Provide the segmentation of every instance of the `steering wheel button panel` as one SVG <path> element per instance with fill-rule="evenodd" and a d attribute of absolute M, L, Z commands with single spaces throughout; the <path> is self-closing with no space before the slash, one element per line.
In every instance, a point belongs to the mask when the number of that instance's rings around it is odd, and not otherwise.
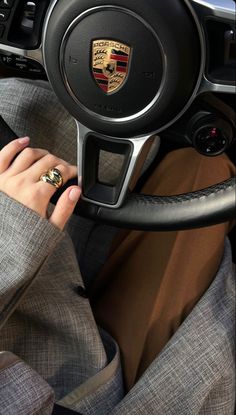
<path fill-rule="evenodd" d="M 19 69 L 24 73 L 36 74 L 43 75 L 44 73 L 42 66 L 40 65 L 36 62 L 30 60 L 24 57 L 21 57 L 13 54 L 9 54 L 5 55 L 0 53 L 0 63 L 9 68 L 14 69 Z"/>
<path fill-rule="evenodd" d="M 10 10 L 2 9 L 0 9 L 0 22 L 4 22 L 8 20 L 10 14 Z"/>

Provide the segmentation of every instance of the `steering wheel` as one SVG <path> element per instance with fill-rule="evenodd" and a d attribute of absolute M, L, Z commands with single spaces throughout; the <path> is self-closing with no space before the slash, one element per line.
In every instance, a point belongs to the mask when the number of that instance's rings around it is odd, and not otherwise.
<path fill-rule="evenodd" d="M 95 220 L 122 227 L 144 230 L 173 230 L 207 226 L 226 221 L 235 216 L 235 196 L 236 190 L 235 177 L 211 187 L 196 192 L 173 196 L 162 197 L 133 193 L 129 191 L 131 180 L 154 135 L 167 129 L 184 114 L 199 95 L 208 92 L 218 92 L 233 93 L 235 88 L 231 72 L 221 71 L 211 65 L 215 46 L 212 40 L 214 33 L 220 33 L 214 25 L 219 23 L 224 29 L 223 38 L 229 54 L 235 41 L 233 32 L 235 5 L 234 0 L 164 0 L 74 0 L 37 0 L 33 2 L 6 0 L 0 11 L 0 50 L 29 58 L 40 63 L 45 69 L 52 87 L 62 104 L 76 120 L 78 131 L 78 155 L 79 183 L 82 187 L 82 201 L 77 209 L 79 213 Z M 115 181 L 111 183 L 108 178 L 102 180 L 99 176 L 99 164 L 101 152 L 114 153 L 120 156 L 120 171 Z"/>

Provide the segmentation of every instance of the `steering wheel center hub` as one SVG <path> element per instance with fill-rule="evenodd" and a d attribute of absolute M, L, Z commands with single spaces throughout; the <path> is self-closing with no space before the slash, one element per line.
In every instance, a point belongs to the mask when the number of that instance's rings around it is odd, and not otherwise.
<path fill-rule="evenodd" d="M 161 93 L 164 82 L 165 57 L 161 44 L 156 34 L 149 25 L 138 16 L 128 10 L 108 6 L 106 7 L 97 7 L 89 10 L 76 18 L 67 31 L 62 42 L 61 57 L 62 72 L 67 90 L 78 104 L 86 112 L 110 121 L 127 121 L 132 120 L 147 112 L 156 102 Z"/>
<path fill-rule="evenodd" d="M 87 127 L 107 135 L 122 137 L 143 135 L 158 131 L 174 121 L 184 110 L 194 96 L 198 80 L 200 79 L 201 51 L 198 29 L 191 13 L 184 1 L 164 1 L 148 0 L 144 2 L 136 2 L 124 0 L 110 0 L 108 5 L 100 0 L 70 0 L 58 0 L 51 10 L 45 30 L 44 43 L 44 57 L 48 75 L 54 89 L 64 105 L 74 117 Z"/>

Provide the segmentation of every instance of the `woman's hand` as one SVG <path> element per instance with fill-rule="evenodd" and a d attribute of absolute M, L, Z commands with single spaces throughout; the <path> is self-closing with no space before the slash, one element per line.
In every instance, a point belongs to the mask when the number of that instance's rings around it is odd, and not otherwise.
<path fill-rule="evenodd" d="M 46 218 L 48 205 L 51 198 L 57 189 L 53 186 L 40 180 L 40 176 L 45 173 L 51 168 L 56 168 L 61 172 L 64 183 L 77 176 L 77 168 L 54 156 L 45 150 L 41 149 L 27 148 L 30 140 L 27 136 L 23 138 L 15 140 L 6 145 L 0 152 L 0 190 L 17 201 L 36 212 L 41 216 Z M 79 199 L 81 191 L 79 187 L 75 186 L 68 187 L 59 199 L 51 216 L 48 220 L 57 227 L 63 229 L 66 223 L 73 212 L 75 206 Z"/>

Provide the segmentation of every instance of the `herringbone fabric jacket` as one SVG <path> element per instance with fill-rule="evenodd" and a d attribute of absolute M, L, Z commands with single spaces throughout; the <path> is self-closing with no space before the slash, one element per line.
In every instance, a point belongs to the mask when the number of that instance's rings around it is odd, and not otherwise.
<path fill-rule="evenodd" d="M 98 330 L 88 300 L 81 295 L 83 282 L 70 236 L 53 227 L 49 222 L 0 192 L 0 352 L 0 415 L 51 415 L 54 400 L 86 415 L 233 415 L 235 402 L 235 374 L 234 347 L 235 325 L 235 273 L 232 268 L 231 250 L 227 240 L 225 247 L 225 254 L 218 272 L 211 286 L 163 350 L 128 394 L 124 394 L 118 346 L 108 334 Z M 36 140 L 35 145 L 46 147 L 62 158 L 64 151 L 67 160 L 73 162 L 74 144 L 67 138 L 76 133 L 72 119 L 61 106 L 47 85 L 15 80 L 0 81 L 0 112 L 12 128 L 21 136 L 27 133 Z M 46 136 L 58 136 L 58 146 L 46 142 Z M 77 218 L 72 218 L 73 225 L 70 229 L 76 229 L 82 239 L 82 229 L 77 226 Z M 93 258 L 102 246 L 94 241 Z"/>
<path fill-rule="evenodd" d="M 33 212 L 0 192 L 0 287 L 1 325 L 0 350 L 15 353 L 20 359 L 8 354 L 0 354 L 0 415 L 50 414 L 54 397 L 64 405 L 79 411 L 85 415 L 176 414 L 182 415 L 205 414 L 233 415 L 234 411 L 234 278 L 229 243 L 226 244 L 225 256 L 220 269 L 212 285 L 159 356 L 152 364 L 131 391 L 124 396 L 118 349 L 114 341 L 104 333 L 100 335 L 92 314 L 88 299 L 80 296 L 78 289 L 83 283 L 70 238 Z"/>

